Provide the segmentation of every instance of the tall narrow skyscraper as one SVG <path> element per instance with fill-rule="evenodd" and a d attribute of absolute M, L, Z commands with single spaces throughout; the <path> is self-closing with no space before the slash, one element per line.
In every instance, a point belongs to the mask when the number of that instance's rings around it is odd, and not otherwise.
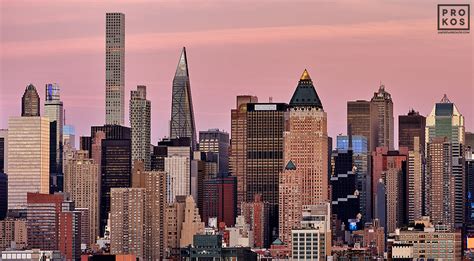
<path fill-rule="evenodd" d="M 377 106 L 369 101 L 361 100 L 355 101 L 347 101 L 347 132 L 349 133 L 350 128 L 352 135 L 357 136 L 364 136 L 367 140 L 368 149 L 369 153 L 374 150 L 378 145 L 378 135 Z"/>
<path fill-rule="evenodd" d="M 425 147 L 427 160 L 427 179 L 433 179 L 438 172 L 443 171 L 443 175 L 454 177 L 454 187 L 450 190 L 454 195 L 454 221 L 456 227 L 460 227 L 464 222 L 465 200 L 466 196 L 465 191 L 464 145 L 465 141 L 465 135 L 464 118 L 455 105 L 445 95 L 439 103 L 436 103 L 431 113 L 427 116 L 426 121 L 425 137 L 427 146 L 436 138 L 446 138 L 445 143 L 449 143 L 450 148 L 444 150 L 452 155 L 441 155 L 445 158 L 450 161 L 445 164 L 443 169 L 437 169 L 430 166 L 437 166 L 430 163 L 430 158 L 435 159 L 435 155 L 431 155 L 427 147 Z M 437 151 L 434 147 L 432 151 Z M 435 146 L 436 142 L 431 146 Z M 447 164 L 451 161 L 450 165 Z"/>
<path fill-rule="evenodd" d="M 137 86 L 137 90 L 131 90 L 130 107 L 130 117 L 132 152 L 132 168 L 135 160 L 140 160 L 144 162 L 145 170 L 150 170 L 150 148 L 151 140 L 150 136 L 151 128 L 151 102 L 146 99 L 146 86 Z"/>
<path fill-rule="evenodd" d="M 378 146 L 388 146 L 390 150 L 394 150 L 394 127 L 393 108 L 393 104 L 390 93 L 387 92 L 384 85 L 380 85 L 378 92 L 375 92 L 371 102 L 377 106 L 378 118 Z"/>
<path fill-rule="evenodd" d="M 308 72 L 305 70 L 300 79 L 297 87 L 290 101 L 289 106 L 290 110 L 289 114 L 288 131 L 284 131 L 284 162 L 286 166 L 282 174 L 283 177 L 290 173 L 300 176 L 301 193 L 298 198 L 302 205 L 313 205 L 329 201 L 328 191 L 328 154 L 327 115 L 318 96 Z M 288 211 L 299 209 L 289 206 L 290 202 L 282 200 L 282 196 L 285 196 L 284 192 L 280 194 L 280 200 L 284 205 L 279 205 L 280 217 L 280 230 L 282 225 L 286 226 L 285 222 L 295 222 L 299 221 L 298 216 L 301 217 L 301 212 L 297 213 L 288 213 Z M 296 217 L 296 219 L 288 220 L 287 216 Z M 291 230 L 286 229 L 285 233 L 291 233 Z M 284 236 L 290 240 L 290 234 Z"/>
<path fill-rule="evenodd" d="M 170 122 L 170 138 L 187 137 L 191 138 L 191 145 L 193 149 L 196 149 L 197 141 L 193 107 L 189 75 L 185 46 L 183 47 L 179 62 L 176 71 L 173 81 L 172 96 L 171 121 Z"/>
<path fill-rule="evenodd" d="M 60 89 L 59 85 L 55 83 L 53 84 L 50 83 L 45 85 L 45 93 L 44 116 L 49 118 L 51 124 L 50 129 L 50 178 L 51 192 L 56 191 L 63 191 L 63 186 L 62 154 L 63 148 L 63 127 L 64 123 L 63 108 L 63 103 L 60 99 Z"/>
<path fill-rule="evenodd" d="M 414 137 L 418 137 L 420 142 L 420 148 L 423 152 L 424 150 L 425 132 L 426 118 L 418 113 L 418 111 L 410 110 L 407 115 L 399 115 L 399 147 L 407 147 L 411 150 L 416 150 L 414 144 Z"/>
<path fill-rule="evenodd" d="M 106 16 L 106 100 L 106 124 L 111 125 L 124 125 L 124 107 L 125 63 L 125 15 L 122 13 L 107 13 Z"/>
<path fill-rule="evenodd" d="M 25 117 L 29 117 L 40 116 L 40 99 L 37 91 L 34 85 L 30 84 L 26 87 L 26 88 L 24 93 L 22 97 L 22 112 L 21 116 Z"/>

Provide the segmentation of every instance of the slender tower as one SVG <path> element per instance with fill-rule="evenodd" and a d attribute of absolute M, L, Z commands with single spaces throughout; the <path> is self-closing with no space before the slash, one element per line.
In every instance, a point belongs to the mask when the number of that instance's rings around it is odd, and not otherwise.
<path fill-rule="evenodd" d="M 371 100 L 371 103 L 377 105 L 378 131 L 378 146 L 388 146 L 390 150 L 394 150 L 394 127 L 393 108 L 393 104 L 390 93 L 385 90 L 385 86 L 381 84 L 379 88 L 378 92 L 374 92 L 374 95 Z"/>
<path fill-rule="evenodd" d="M 190 85 L 189 74 L 185 47 L 183 47 L 179 62 L 176 71 L 173 81 L 172 96 L 171 121 L 170 122 L 170 138 L 187 137 L 191 138 L 191 145 L 194 151 L 197 144 L 196 131 L 194 117 L 192 99 Z"/>
<path fill-rule="evenodd" d="M 284 155 L 285 168 L 280 175 L 280 204 L 279 208 L 280 232 L 280 238 L 286 239 L 286 243 L 290 244 L 291 240 L 291 229 L 300 221 L 301 215 L 301 206 L 312 205 L 329 201 L 328 190 L 328 152 L 327 117 L 309 74 L 305 69 L 300 79 L 297 87 L 289 103 L 289 114 L 288 131 L 284 132 Z M 295 199 L 285 199 L 285 193 L 291 191 L 300 193 L 291 193 Z M 300 208 L 290 204 L 301 204 Z M 295 189 L 295 181 L 300 188 Z M 294 178 L 287 178 L 287 176 L 297 176 Z M 288 213 L 292 211 L 297 211 L 294 213 Z"/>
<path fill-rule="evenodd" d="M 125 82 L 124 78 L 125 72 L 125 15 L 122 13 L 107 13 L 106 16 L 106 100 L 106 125 L 124 125 L 124 86 Z"/>
<path fill-rule="evenodd" d="M 151 140 L 150 136 L 151 128 L 151 102 L 146 99 L 146 86 L 139 85 L 136 90 L 131 90 L 130 107 L 130 121 L 131 131 L 132 153 L 132 168 L 134 165 L 135 160 L 140 160 L 144 162 L 145 166 L 145 170 L 150 170 L 150 148 Z"/>

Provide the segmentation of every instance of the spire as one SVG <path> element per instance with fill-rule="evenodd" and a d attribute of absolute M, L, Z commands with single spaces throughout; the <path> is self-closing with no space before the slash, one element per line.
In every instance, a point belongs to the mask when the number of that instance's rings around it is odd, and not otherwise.
<path fill-rule="evenodd" d="M 300 78 L 300 80 L 311 80 L 311 76 L 310 78 L 309 74 L 306 69 L 305 69 L 303 73 Z"/>
<path fill-rule="evenodd" d="M 451 103 L 451 102 L 448 98 L 446 94 L 445 93 L 443 97 L 440 102 L 441 103 Z"/>
<path fill-rule="evenodd" d="M 324 109 L 318 95 L 313 85 L 313 83 L 306 68 L 300 78 L 299 82 L 293 95 L 289 103 L 290 107 L 299 107 L 303 106 L 308 107 L 314 107 L 320 109 Z"/>
<path fill-rule="evenodd" d="M 175 77 L 178 76 L 184 76 L 188 77 L 189 76 L 188 72 L 188 68 L 187 61 L 186 51 L 185 47 L 183 47 L 179 62 L 178 63 L 175 75 Z"/>

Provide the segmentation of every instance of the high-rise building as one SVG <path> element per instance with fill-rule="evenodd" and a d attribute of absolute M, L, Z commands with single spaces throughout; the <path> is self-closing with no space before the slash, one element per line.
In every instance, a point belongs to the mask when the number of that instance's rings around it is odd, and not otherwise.
<path fill-rule="evenodd" d="M 201 218 L 195 202 L 192 196 L 186 196 L 184 210 L 184 220 L 182 224 L 182 228 L 180 232 L 180 242 L 179 240 L 180 247 L 185 247 L 192 244 L 194 235 L 204 233 L 204 222 L 201 222 Z"/>
<path fill-rule="evenodd" d="M 131 141 L 130 128 L 117 125 L 106 125 L 102 126 L 91 126 L 91 140 L 97 141 L 100 140 L 101 164 L 100 162 L 101 172 L 100 211 L 100 234 L 103 235 L 105 226 L 107 223 L 108 213 L 110 210 L 110 188 L 125 188 L 130 187 L 131 181 Z M 97 134 L 101 132 L 105 133 L 105 139 L 97 139 Z M 96 158 L 95 154 L 92 152 L 92 158 Z M 92 151 L 92 144 L 90 147 L 90 151 Z"/>
<path fill-rule="evenodd" d="M 26 88 L 24 93 L 22 97 L 22 112 L 21 116 L 26 117 L 36 117 L 40 116 L 40 98 L 38 93 L 34 85 L 30 84 L 26 87 Z"/>
<path fill-rule="evenodd" d="M 324 260 L 331 255 L 331 230 L 330 207 L 329 203 L 321 203 L 314 205 L 306 206 L 303 210 L 302 217 L 299 228 L 292 229 L 292 260 Z"/>
<path fill-rule="evenodd" d="M 7 169 L 8 163 L 8 130 L 6 129 L 0 129 L 0 171 L 1 173 L 5 173 Z"/>
<path fill-rule="evenodd" d="M 216 129 L 210 129 L 206 131 L 199 131 L 199 151 L 204 152 L 210 152 L 214 153 L 218 155 L 217 159 L 218 163 L 218 173 L 225 174 L 229 173 L 229 145 L 230 147 L 229 139 L 229 135 L 227 132 Z"/>
<path fill-rule="evenodd" d="M 470 156 L 472 157 L 467 158 L 465 163 L 466 181 L 467 198 L 466 211 L 466 218 L 465 222 L 466 236 L 465 238 L 470 238 L 470 239 L 474 238 L 474 157 Z"/>
<path fill-rule="evenodd" d="M 414 150 L 414 137 L 419 137 L 421 149 L 423 152 L 424 150 L 425 132 L 426 118 L 414 110 L 410 110 L 407 115 L 399 115 L 399 147 L 408 147 L 409 150 Z"/>
<path fill-rule="evenodd" d="M 299 176 L 297 179 L 289 178 L 288 182 L 280 182 L 280 189 L 284 190 L 280 195 L 279 215 L 280 221 L 280 237 L 285 243 L 284 239 L 290 240 L 291 230 L 300 221 L 301 213 L 298 206 L 291 206 L 293 200 L 299 201 L 298 205 L 315 205 L 329 200 L 328 179 L 328 153 L 327 116 L 323 109 L 322 104 L 317 94 L 312 81 L 306 69 L 301 77 L 289 104 L 290 112 L 289 111 L 288 131 L 284 131 L 284 156 L 285 168 L 281 174 L 281 180 L 294 175 Z M 292 192 L 298 192 L 297 190 L 301 190 L 297 195 L 298 199 L 284 199 L 285 196 Z M 281 225 L 286 226 L 283 230 L 283 236 Z M 302 186 L 296 190 L 295 186 Z M 292 185 L 293 181 L 298 183 Z"/>
<path fill-rule="evenodd" d="M 49 149 L 50 143 L 50 124 L 48 118 L 40 117 L 11 117 L 9 120 L 8 143 L 8 165 L 7 169 L 8 177 L 8 209 L 25 209 L 27 201 L 27 192 L 38 192 L 48 194 L 50 190 L 49 175 L 49 165 L 50 153 Z"/>
<path fill-rule="evenodd" d="M 257 103 L 258 101 L 257 97 L 245 95 L 246 96 L 237 96 L 236 101 L 236 108 L 231 110 L 231 145 L 229 161 L 229 167 L 230 171 L 237 179 L 237 202 L 238 212 L 240 212 L 240 203 L 246 201 L 246 194 L 247 184 L 246 180 L 247 162 L 247 125 L 248 121 L 247 116 L 247 103 Z"/>
<path fill-rule="evenodd" d="M 439 103 L 436 103 L 432 111 L 426 118 L 426 126 L 425 137 L 427 145 L 435 138 L 442 138 L 446 137 L 451 147 L 449 150 L 452 154 L 443 156 L 445 158 L 451 158 L 450 169 L 442 168 L 443 172 L 447 171 L 446 175 L 454 177 L 454 188 L 450 189 L 454 196 L 454 218 L 456 227 L 461 227 L 464 222 L 465 199 L 466 194 L 464 164 L 465 131 L 464 122 L 464 118 L 454 103 L 450 102 L 446 95 L 445 95 Z M 442 169 L 432 170 L 427 166 L 427 171 L 426 175 L 429 180 L 433 174 L 429 171 L 439 171 Z M 431 158 L 426 147 L 426 157 Z"/>
<path fill-rule="evenodd" d="M 353 135 L 351 140 L 352 142 L 352 152 L 353 158 L 352 160 L 355 167 L 353 170 L 356 175 L 356 185 L 359 195 L 359 199 L 360 211 L 363 220 L 367 221 L 371 220 L 372 215 L 372 207 L 371 176 L 370 169 L 371 159 L 367 139 L 366 137 L 358 135 Z M 349 136 L 337 135 L 337 149 L 344 150 L 349 150 Z"/>
<path fill-rule="evenodd" d="M 48 118 L 51 123 L 50 130 L 50 180 L 51 192 L 58 191 L 62 191 L 63 177 L 62 165 L 63 149 L 63 136 L 64 114 L 63 103 L 60 99 L 60 88 L 58 84 L 47 83 L 45 89 L 44 116 Z"/>
<path fill-rule="evenodd" d="M 393 108 L 393 104 L 390 93 L 387 92 L 384 85 L 380 85 L 378 92 L 375 92 L 371 100 L 371 103 L 375 104 L 377 108 L 378 130 L 378 142 L 377 147 L 386 146 L 393 151 L 394 147 L 394 125 Z"/>
<path fill-rule="evenodd" d="M 377 147 L 375 151 L 372 154 L 373 163 L 372 172 L 372 177 L 374 206 L 382 202 L 385 197 L 386 203 L 386 207 L 385 211 L 386 219 L 386 223 L 382 223 L 388 232 L 392 232 L 398 227 L 407 223 L 407 207 L 408 203 L 407 194 L 408 187 L 407 168 L 407 164 L 408 148 L 403 147 L 398 151 L 389 150 L 388 147 Z M 378 195 L 380 192 L 379 184 L 379 180 L 383 180 L 384 186 L 383 195 Z M 382 213 L 374 213 L 374 218 L 378 218 L 382 221 L 385 219 L 380 216 Z M 377 210 L 382 207 L 377 206 Z M 374 201 L 379 200 L 379 202 Z"/>
<path fill-rule="evenodd" d="M 190 168 L 190 158 L 185 156 L 176 156 L 172 156 L 166 157 L 164 162 L 165 166 L 165 171 L 168 175 L 167 182 L 167 188 L 168 190 L 167 195 L 167 199 L 168 203 L 172 203 L 175 200 L 176 196 L 186 196 L 191 194 L 191 189 L 190 183 L 191 179 Z"/>
<path fill-rule="evenodd" d="M 187 137 L 191 138 L 191 148 L 196 149 L 197 142 L 196 131 L 193 108 L 188 66 L 185 46 L 183 48 L 173 81 L 172 94 L 172 102 L 170 128 L 170 138 Z"/>
<path fill-rule="evenodd" d="M 359 100 L 355 101 L 347 101 L 347 134 L 351 131 L 353 136 L 364 136 L 367 140 L 368 148 L 369 152 L 374 151 L 378 144 L 378 121 L 377 114 L 378 116 L 377 106 L 373 103 L 363 100 Z"/>
<path fill-rule="evenodd" d="M 22 249 L 26 248 L 27 244 L 27 231 L 26 220 L 22 218 L 8 218 L 4 219 L 0 219 L 0 251 L 3 251 L 12 246 L 13 242 L 17 249 Z"/>
<path fill-rule="evenodd" d="M 111 254 L 133 254 L 141 260 L 144 258 L 145 242 L 145 188 L 111 188 L 111 206 L 110 219 L 111 229 L 110 248 Z"/>
<path fill-rule="evenodd" d="M 216 217 L 218 222 L 224 222 L 227 227 L 234 226 L 236 215 L 236 181 L 235 177 L 224 175 L 213 178 L 210 178 L 203 181 L 204 185 L 202 218 L 204 222 L 208 222 L 209 218 Z"/>
<path fill-rule="evenodd" d="M 409 223 L 413 223 L 415 220 L 419 220 L 423 215 L 424 201 L 424 183 L 425 177 L 424 173 L 425 169 L 424 158 L 424 145 L 422 148 L 423 140 L 419 137 L 414 135 L 413 149 L 408 152 L 408 169 L 407 167 L 408 175 L 408 219 Z"/>
<path fill-rule="evenodd" d="M 0 172 L 0 220 L 2 220 L 7 216 L 8 204 L 8 175 L 2 172 Z"/>
<path fill-rule="evenodd" d="M 131 131 L 132 153 L 132 167 L 135 160 L 140 160 L 144 162 L 145 166 L 145 170 L 150 170 L 151 166 L 150 150 L 151 138 L 150 139 L 151 131 L 151 102 L 146 99 L 146 86 L 139 85 L 136 90 L 131 90 L 130 107 L 130 121 Z"/>
<path fill-rule="evenodd" d="M 75 132 L 75 128 L 73 125 L 65 124 L 63 127 L 63 146 L 67 146 L 68 144 L 71 148 L 75 149 L 76 148 L 75 144 L 76 146 L 75 138 L 76 140 Z"/>
<path fill-rule="evenodd" d="M 87 232 L 91 240 L 95 240 L 99 235 L 99 204 L 100 178 L 99 165 L 92 159 L 88 158 L 88 151 L 79 151 L 75 152 L 73 159 L 67 160 L 64 169 L 64 191 L 70 195 L 71 199 L 75 202 L 75 206 L 79 208 L 84 208 L 88 210 L 89 226 L 89 230 Z"/>
<path fill-rule="evenodd" d="M 28 193 L 27 198 L 27 221 L 28 247 L 35 249 L 50 250 L 58 250 L 69 260 L 75 260 L 79 258 L 81 242 L 80 212 L 74 210 L 74 202 L 68 200 L 65 194 L 52 194 Z"/>
<path fill-rule="evenodd" d="M 106 83 L 106 124 L 113 125 L 124 125 L 124 113 L 125 99 L 124 101 L 125 91 L 125 15 L 122 13 L 107 13 L 106 16 L 106 63 L 105 73 Z"/>
<path fill-rule="evenodd" d="M 253 233 L 254 245 L 255 247 L 264 248 L 270 246 L 270 234 L 268 222 L 269 222 L 269 215 L 270 205 L 268 202 L 262 201 L 261 195 L 256 194 L 253 202 L 243 202 L 241 205 L 241 213 L 245 220 L 245 223 L 250 225 L 251 230 Z"/>

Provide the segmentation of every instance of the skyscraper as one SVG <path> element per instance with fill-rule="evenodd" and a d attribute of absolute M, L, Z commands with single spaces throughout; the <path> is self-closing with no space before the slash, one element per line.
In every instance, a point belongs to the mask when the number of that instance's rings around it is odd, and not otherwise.
<path fill-rule="evenodd" d="M 0 129 L 0 172 L 5 173 L 7 169 L 8 163 L 8 130 L 6 129 Z"/>
<path fill-rule="evenodd" d="M 68 193 L 74 202 L 76 207 L 88 209 L 89 227 L 89 238 L 93 240 L 99 236 L 99 204 L 100 178 L 99 165 L 88 157 L 88 151 L 79 151 L 75 152 L 73 159 L 67 160 L 64 167 L 64 191 Z"/>
<path fill-rule="evenodd" d="M 229 145 L 230 147 L 229 139 L 229 135 L 227 132 L 216 129 L 210 129 L 206 131 L 199 131 L 199 150 L 202 152 L 210 152 L 218 154 L 217 162 L 218 160 L 218 172 L 224 174 L 229 173 Z"/>
<path fill-rule="evenodd" d="M 229 169 L 232 174 L 237 177 L 237 207 L 240 208 L 240 203 L 246 201 L 246 189 L 247 153 L 247 103 L 257 103 L 258 101 L 257 97 L 245 95 L 246 96 L 237 96 L 236 101 L 236 108 L 231 110 L 231 148 L 229 162 Z"/>
<path fill-rule="evenodd" d="M 50 123 L 48 118 L 40 117 L 11 117 L 8 124 L 9 128 L 8 135 L 8 165 L 7 169 L 8 177 L 8 209 L 25 209 L 27 201 L 27 192 L 38 192 L 48 194 L 50 185 L 49 174 L 50 153 L 49 149 L 50 143 Z"/>
<path fill-rule="evenodd" d="M 207 179 L 203 181 L 204 185 L 203 202 L 202 218 L 204 222 L 208 222 L 209 218 L 216 217 L 218 222 L 224 222 L 226 226 L 230 227 L 235 225 L 236 211 L 236 178 L 229 176 L 223 175 L 221 176 Z"/>
<path fill-rule="evenodd" d="M 0 172 L 0 220 L 2 220 L 7 216 L 8 204 L 8 175 L 2 172 Z"/>
<path fill-rule="evenodd" d="M 51 134 L 50 141 L 50 170 L 52 191 L 62 191 L 63 175 L 62 165 L 63 147 L 63 128 L 64 122 L 63 107 L 63 103 L 60 99 L 60 88 L 58 84 L 54 83 L 55 84 L 47 83 L 45 89 L 44 116 L 49 118 L 51 125 L 50 130 Z"/>
<path fill-rule="evenodd" d="M 387 92 L 384 85 L 380 85 L 378 92 L 375 92 L 373 98 L 372 96 L 371 102 L 377 106 L 378 130 L 378 146 L 386 146 L 393 151 L 394 147 L 394 127 L 393 108 L 393 104 L 390 93 Z"/>
<path fill-rule="evenodd" d="M 124 105 L 125 66 L 125 15 L 122 13 L 106 13 L 106 63 L 105 74 L 106 82 L 106 124 L 115 125 L 124 125 Z"/>
<path fill-rule="evenodd" d="M 445 95 L 439 103 L 436 103 L 432 111 L 426 118 L 426 130 L 425 134 L 426 144 L 431 143 L 434 138 L 447 138 L 446 142 L 450 143 L 450 149 L 446 151 L 453 154 L 442 156 L 446 158 L 451 158 L 450 169 L 443 168 L 442 171 L 448 171 L 446 175 L 454 177 L 454 188 L 450 188 L 454 196 L 454 215 L 456 227 L 461 227 L 464 221 L 465 199 L 465 185 L 464 150 L 465 136 L 464 117 L 459 111 L 455 104 L 450 101 Z M 427 178 L 430 179 L 435 174 L 430 171 L 440 171 L 427 166 Z M 426 157 L 429 159 L 434 157 L 434 155 L 429 155 L 426 147 Z M 427 159 L 427 165 L 432 164 Z"/>
<path fill-rule="evenodd" d="M 409 150 L 414 150 L 414 137 L 419 137 L 421 149 L 423 152 L 424 150 L 425 132 L 426 118 L 414 110 L 410 110 L 407 115 L 399 115 L 399 147 L 408 147 Z"/>
<path fill-rule="evenodd" d="M 369 152 L 374 151 L 378 144 L 378 133 L 377 106 L 373 103 L 363 100 L 359 100 L 355 101 L 347 101 L 347 134 L 350 128 L 353 136 L 364 136 L 367 140 L 368 148 Z"/>
<path fill-rule="evenodd" d="M 301 193 L 298 194 L 300 205 L 314 205 L 329 200 L 328 189 L 328 153 L 327 116 L 323 109 L 322 104 L 317 94 L 312 81 L 306 69 L 300 79 L 297 87 L 290 101 L 289 106 L 290 110 L 289 115 L 288 131 L 284 131 L 284 161 L 286 166 L 281 175 L 284 177 L 290 172 L 295 175 L 300 176 Z M 293 208 L 288 205 L 292 203 L 282 199 L 285 193 L 280 193 L 280 207 L 279 205 L 280 215 L 279 219 L 285 222 L 299 222 L 298 216 L 301 217 L 301 211 L 295 208 L 293 209 L 300 213 L 289 213 Z M 290 239 L 291 230 L 286 229 L 284 233 L 287 233 L 286 238 Z M 289 220 L 286 216 L 291 216 L 296 218 L 296 220 Z"/>
<path fill-rule="evenodd" d="M 25 117 L 31 117 L 40 116 L 40 98 L 36 89 L 34 85 L 30 84 L 29 84 L 26 88 L 22 98 L 22 113 L 21 115 Z"/>
<path fill-rule="evenodd" d="M 170 138 L 187 137 L 191 138 L 191 148 L 196 149 L 197 142 L 196 131 L 194 116 L 192 99 L 188 67 L 185 46 L 183 48 L 173 81 L 172 96 L 171 121 L 170 122 Z"/>
<path fill-rule="evenodd" d="M 146 86 L 139 85 L 136 90 L 131 90 L 130 107 L 130 120 L 131 132 L 132 154 L 132 167 L 135 160 L 140 160 L 144 162 L 145 170 L 150 170 L 151 165 L 150 160 L 150 148 L 151 140 L 150 136 L 151 130 L 151 102 L 146 99 Z"/>
<path fill-rule="evenodd" d="M 424 157 L 424 150 L 422 149 L 423 139 L 417 136 L 413 137 L 413 144 L 414 148 L 409 151 L 408 158 L 408 169 L 407 167 L 408 175 L 408 219 L 409 223 L 413 223 L 415 220 L 419 220 L 423 215 L 424 201 L 423 199 L 424 195 L 424 182 L 425 178 Z"/>

